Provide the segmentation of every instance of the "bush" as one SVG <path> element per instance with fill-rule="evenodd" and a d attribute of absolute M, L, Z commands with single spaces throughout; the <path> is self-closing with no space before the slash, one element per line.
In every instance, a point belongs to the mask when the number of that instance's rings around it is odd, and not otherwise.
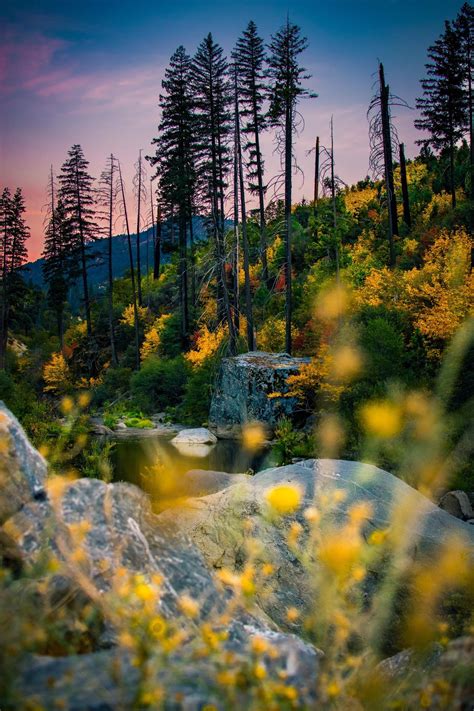
<path fill-rule="evenodd" d="M 143 364 L 141 370 L 133 374 L 131 381 L 131 389 L 132 395 L 138 406 L 146 412 L 161 410 L 179 403 L 183 395 L 187 376 L 187 369 L 184 359 L 180 356 L 169 360 L 153 357 L 148 358 Z"/>
<path fill-rule="evenodd" d="M 94 395 L 94 404 L 100 406 L 108 401 L 112 401 L 128 393 L 130 388 L 130 380 L 132 372 L 131 368 L 123 367 L 105 369 L 102 381 L 95 390 Z"/>
<path fill-rule="evenodd" d="M 192 368 L 186 381 L 184 400 L 177 414 L 179 420 L 191 425 L 201 425 L 207 422 L 208 418 L 213 385 L 220 360 L 220 356 L 214 356 L 205 360 L 201 366 Z"/>
<path fill-rule="evenodd" d="M 9 403 L 13 399 L 15 387 L 14 382 L 10 375 L 4 371 L 0 371 L 0 400 L 3 400 L 9 407 Z"/>

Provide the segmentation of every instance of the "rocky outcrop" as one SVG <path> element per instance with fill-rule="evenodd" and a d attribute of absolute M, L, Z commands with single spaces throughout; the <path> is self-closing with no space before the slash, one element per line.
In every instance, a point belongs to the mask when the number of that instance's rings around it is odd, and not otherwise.
<path fill-rule="evenodd" d="M 206 497 L 187 501 L 184 506 L 160 513 L 160 520 L 186 533 L 201 551 L 209 567 L 238 569 L 244 557 L 247 529 L 242 528 L 242 520 L 246 520 L 253 535 L 261 544 L 265 557 L 277 570 L 277 585 L 271 596 L 262 597 L 259 601 L 264 611 L 278 624 L 286 627 L 285 610 L 294 606 L 304 612 L 310 609 L 313 601 L 312 585 L 298 559 L 288 546 L 288 531 L 292 522 L 296 521 L 301 525 L 304 537 L 308 531 L 308 525 L 303 513 L 305 507 L 311 505 L 317 495 L 336 488 L 344 493 L 340 502 L 333 507 L 326 518 L 326 525 L 342 526 L 346 523 L 348 511 L 356 502 L 367 502 L 372 506 L 363 530 L 366 536 L 376 529 L 386 529 L 390 522 L 392 507 L 403 501 L 414 510 L 406 535 L 411 544 L 411 556 L 430 565 L 435 559 L 443 542 L 455 534 L 464 538 L 474 548 L 474 531 L 471 526 L 449 515 L 398 478 L 372 465 L 332 460 L 308 460 L 296 464 L 265 470 L 233 486 Z M 269 523 L 265 515 L 266 510 L 265 491 L 278 484 L 293 484 L 302 491 L 302 505 L 294 515 Z"/>
<path fill-rule="evenodd" d="M 7 409 L 1 400 L 0 402 L 0 524 L 19 510 L 29 501 L 43 499 L 45 495 L 45 490 L 44 486 L 47 468 L 45 460 L 29 442 L 16 418 Z"/>
<path fill-rule="evenodd" d="M 93 479 L 52 482 L 49 498 L 44 493 L 45 466 L 10 413 L 2 408 L 3 431 L 15 434 L 15 444 L 2 450 L 1 471 L 6 475 L 12 466 L 18 480 L 16 484 L 24 495 L 16 508 L 2 505 L 7 515 L 0 533 L 5 556 L 15 561 L 18 550 L 29 577 L 11 582 L 9 614 L 19 617 L 30 587 L 33 607 L 39 617 L 45 595 L 59 620 L 69 616 L 67 601 L 81 593 L 80 607 L 96 605 L 102 617 L 93 630 L 84 630 L 84 619 L 75 618 L 66 629 L 69 640 L 77 639 L 84 654 L 70 655 L 63 648 L 58 652 L 62 657 L 34 654 L 9 658 L 9 689 L 1 688 L 2 708 L 64 708 L 73 711 L 104 711 L 135 707 L 142 680 L 127 647 L 123 646 L 114 619 L 100 603 L 100 599 L 108 595 L 117 569 L 139 576 L 152 587 L 157 576 L 161 581 L 156 613 L 168 623 L 186 631 L 182 643 L 167 659 L 166 664 L 155 664 L 150 672 L 154 685 L 164 689 L 166 698 L 165 708 L 201 709 L 206 704 L 214 704 L 217 709 L 225 707 L 215 690 L 215 662 L 211 656 L 194 653 L 197 645 L 202 644 L 201 624 L 219 625 L 226 633 L 221 652 L 230 654 L 236 667 L 246 668 L 253 639 L 257 637 L 267 641 L 271 652 L 262 657 L 266 678 L 278 681 L 284 673 L 285 682 L 296 689 L 303 705 L 314 702 L 314 680 L 320 652 L 293 634 L 283 633 L 259 612 L 229 604 L 229 596 L 215 580 L 197 548 L 176 529 L 153 513 L 147 495 L 130 484 L 109 484 Z M 228 476 L 213 484 L 202 475 L 191 475 L 195 494 L 228 485 Z M 184 595 L 197 603 L 198 616 L 189 619 L 179 603 Z M 244 708 L 249 692 L 245 684 L 238 693 L 237 703 Z M 51 556 L 62 572 L 50 574 L 45 566 Z M 80 624 L 80 633 L 73 631 Z"/>
<path fill-rule="evenodd" d="M 223 359 L 211 403 L 209 418 L 209 427 L 219 438 L 238 438 L 243 424 L 253 421 L 263 422 L 272 431 L 282 416 L 294 416 L 297 403 L 295 398 L 287 396 L 288 390 L 287 380 L 289 376 L 297 374 L 304 363 L 308 363 L 309 359 L 292 357 L 285 353 L 273 354 L 257 351 Z"/>

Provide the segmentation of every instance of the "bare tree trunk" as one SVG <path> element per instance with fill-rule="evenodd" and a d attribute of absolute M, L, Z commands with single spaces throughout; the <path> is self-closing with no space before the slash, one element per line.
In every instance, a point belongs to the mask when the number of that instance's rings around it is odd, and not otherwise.
<path fill-rule="evenodd" d="M 141 203 L 142 181 L 142 165 L 141 150 L 139 151 L 138 168 L 138 184 L 137 207 L 136 253 L 137 259 L 137 287 L 138 303 L 141 307 L 142 303 L 141 274 L 140 245 L 140 236 L 141 214 Z"/>
<path fill-rule="evenodd" d="M 110 159 L 110 182 L 109 205 L 109 224 L 108 247 L 108 280 L 109 284 L 108 293 L 108 309 L 111 351 L 111 361 L 114 366 L 118 364 L 115 342 L 114 326 L 113 319 L 113 265 L 112 261 L 113 233 L 113 217 L 114 177 L 114 163 L 115 159 L 112 153 Z"/>
<path fill-rule="evenodd" d="M 234 240 L 233 263 L 233 298 L 234 318 L 236 333 L 240 333 L 239 288 L 239 162 L 237 142 L 238 126 L 238 117 L 236 112 L 235 116 L 234 155 L 234 174 L 233 178 L 234 196 Z"/>
<path fill-rule="evenodd" d="M 249 254 L 246 213 L 245 190 L 242 156 L 240 132 L 240 120 L 237 91 L 236 90 L 235 96 L 236 133 L 237 153 L 239 175 L 242 230 L 245 283 L 245 307 L 247 323 L 247 334 L 248 350 L 251 351 L 255 350 L 253 320 L 252 301 L 250 285 L 249 260 Z"/>
<path fill-rule="evenodd" d="M 292 323 L 292 266 L 291 243 L 291 222 L 292 178 L 292 139 L 293 121 L 291 100 L 287 99 L 285 122 L 285 205 L 284 209 L 285 227 L 285 283 L 286 287 L 285 306 L 286 327 L 285 330 L 285 348 L 287 353 L 291 355 L 292 349 L 292 335 L 291 331 Z"/>
<path fill-rule="evenodd" d="M 123 179 L 122 176 L 120 163 L 118 163 L 119 175 L 126 228 L 130 264 L 134 317 L 135 344 L 136 368 L 138 370 L 140 366 L 139 337 L 139 330 L 138 311 L 136 290 L 135 283 L 135 274 L 133 260 L 133 254 L 131 238 L 129 226 L 128 213 L 126 203 Z"/>
<path fill-rule="evenodd" d="M 76 193 L 78 209 L 78 216 L 80 239 L 81 267 L 82 269 L 83 293 L 86 317 L 86 322 L 87 334 L 89 339 L 92 335 L 91 314 L 87 274 L 87 269 L 85 243 L 83 230 L 82 211 L 82 202 L 81 198 L 79 180 L 77 162 L 76 165 Z"/>
<path fill-rule="evenodd" d="M 334 151 L 334 140 L 333 117 L 331 117 L 331 192 L 333 216 L 334 242 L 336 269 L 336 278 L 339 282 L 339 250 L 337 242 L 337 220 L 336 197 L 335 174 Z"/>
<path fill-rule="evenodd" d="M 317 136 L 315 146 L 315 160 L 314 183 L 314 199 L 313 197 L 314 205 L 314 214 L 316 214 L 318 200 L 319 198 L 319 182 L 320 160 L 320 141 L 319 136 Z"/>
<path fill-rule="evenodd" d="M 154 258 L 153 279 L 155 280 L 159 279 L 160 273 L 161 247 L 161 235 L 162 231 L 161 214 L 161 207 L 159 202 L 157 198 L 157 206 L 156 229 L 156 234 L 154 244 Z"/>
<path fill-rule="evenodd" d="M 389 108 L 389 86 L 385 84 L 383 65 L 380 62 L 379 69 L 381 112 L 384 156 L 386 190 L 388 203 L 389 229 L 390 266 L 392 269 L 395 265 L 394 235 L 398 235 L 398 221 L 396 199 L 394 187 L 392 148 L 390 119 Z"/>
<path fill-rule="evenodd" d="M 191 200 L 189 200 L 189 238 L 191 265 L 191 298 L 193 306 L 196 302 L 196 272 L 195 265 L 196 261 L 195 254 L 194 233 L 193 222 L 193 212 Z"/>
<path fill-rule="evenodd" d="M 262 280 L 266 285 L 268 282 L 268 274 L 266 232 L 265 209 L 265 202 L 264 204 L 265 192 L 263 182 L 263 172 L 262 159 L 260 147 L 260 137 L 258 127 L 258 111 L 255 85 L 253 85 L 252 98 L 254 127 L 255 127 L 254 135 L 256 156 L 256 166 L 259 204 L 260 242 L 260 246 L 262 266 Z"/>
<path fill-rule="evenodd" d="M 180 205 L 179 224 L 179 289 L 181 317 L 181 334 L 184 346 L 188 335 L 189 329 L 188 300 L 187 277 L 187 255 L 186 242 L 187 238 L 186 231 L 186 208 Z"/>
<path fill-rule="evenodd" d="M 400 143 L 399 149 L 400 153 L 399 157 L 400 159 L 400 169 L 402 193 L 403 203 L 403 209 L 404 221 L 408 228 L 411 228 L 411 216 L 409 198 L 406 167 L 406 162 L 404 148 L 404 144 Z"/>

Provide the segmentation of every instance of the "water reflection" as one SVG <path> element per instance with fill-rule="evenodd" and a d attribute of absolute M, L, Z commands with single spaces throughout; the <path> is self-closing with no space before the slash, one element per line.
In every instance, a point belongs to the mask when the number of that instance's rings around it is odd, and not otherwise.
<path fill-rule="evenodd" d="M 130 482 L 147 491 L 155 501 L 173 496 L 174 491 L 183 496 L 182 483 L 186 472 L 193 469 L 204 469 L 233 474 L 255 472 L 277 464 L 275 454 L 267 447 L 251 452 L 244 450 L 239 442 L 228 440 L 219 440 L 215 445 L 183 445 L 178 448 L 169 439 L 162 437 L 128 439 L 117 439 L 113 453 L 113 480 Z"/>

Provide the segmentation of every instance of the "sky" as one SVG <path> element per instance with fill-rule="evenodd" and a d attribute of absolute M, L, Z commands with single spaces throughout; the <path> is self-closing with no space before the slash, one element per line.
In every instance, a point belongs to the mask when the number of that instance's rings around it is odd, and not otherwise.
<path fill-rule="evenodd" d="M 41 256 L 46 185 L 51 164 L 58 173 L 71 145 L 81 143 L 93 176 L 98 177 L 112 151 L 122 163 L 130 206 L 133 211 L 132 179 L 139 149 L 149 155 L 159 120 L 158 100 L 162 79 L 170 56 L 181 43 L 191 55 L 209 31 L 228 54 L 251 18 L 266 41 L 289 18 L 300 26 L 310 45 L 300 60 L 312 76 L 306 85 L 319 96 L 302 102 L 300 108 L 304 121 L 296 138 L 296 155 L 301 171 L 294 178 L 294 200 L 312 196 L 312 159 L 308 152 L 318 134 L 323 145 L 329 145 L 329 122 L 334 117 L 336 173 L 348 184 L 363 178 L 368 174 L 368 128 L 366 111 L 374 90 L 378 61 L 384 62 L 386 78 L 393 93 L 403 97 L 413 108 L 420 93 L 419 79 L 423 77 L 427 49 L 443 30 L 443 20 L 455 18 L 462 0 L 335 0 L 323 3 L 316 0 L 219 2 L 200 0 L 149 1 L 140 0 L 3 0 L 0 13 L 0 187 L 23 188 L 27 205 L 26 219 L 30 227 L 29 258 Z M 419 133 L 413 125 L 417 110 L 401 109 L 394 110 L 394 121 L 409 158 L 416 156 Z M 271 134 L 265 135 L 263 145 L 268 173 L 274 175 L 280 165 Z"/>

